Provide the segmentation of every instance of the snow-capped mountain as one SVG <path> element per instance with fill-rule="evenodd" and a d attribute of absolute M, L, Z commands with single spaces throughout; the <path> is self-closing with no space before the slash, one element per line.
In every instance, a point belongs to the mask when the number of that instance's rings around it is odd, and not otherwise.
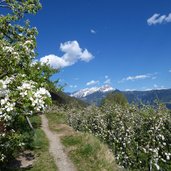
<path fill-rule="evenodd" d="M 95 87 L 82 89 L 78 91 L 71 94 L 70 95 L 71 97 L 82 98 L 86 97 L 87 96 L 97 92 L 105 93 L 116 90 L 112 87 L 108 85 L 105 85 L 101 87 Z"/>
<path fill-rule="evenodd" d="M 106 86 L 99 87 L 95 87 L 83 89 L 74 93 L 70 94 L 70 96 L 75 97 L 87 103 L 92 104 L 100 105 L 102 99 L 106 97 L 108 93 L 110 93 L 113 91 L 121 93 L 126 97 L 129 103 L 135 103 L 140 104 L 138 103 L 150 104 L 154 104 L 155 99 L 157 99 L 161 102 L 165 104 L 170 110 L 171 108 L 171 89 L 156 90 L 146 91 L 122 91 L 115 89 L 108 85 L 104 85 Z"/>

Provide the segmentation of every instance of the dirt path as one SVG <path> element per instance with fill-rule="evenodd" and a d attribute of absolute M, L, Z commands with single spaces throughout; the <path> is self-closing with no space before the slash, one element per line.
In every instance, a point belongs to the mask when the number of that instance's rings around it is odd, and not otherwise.
<path fill-rule="evenodd" d="M 60 171 L 76 171 L 76 169 L 73 164 L 69 159 L 67 155 L 64 151 L 63 145 L 61 144 L 60 139 L 58 134 L 51 131 L 48 126 L 48 120 L 45 115 L 41 115 L 42 124 L 42 128 L 46 135 L 49 140 L 50 147 L 49 148 L 50 153 L 51 153 L 54 158 L 56 164 L 59 170 Z"/>

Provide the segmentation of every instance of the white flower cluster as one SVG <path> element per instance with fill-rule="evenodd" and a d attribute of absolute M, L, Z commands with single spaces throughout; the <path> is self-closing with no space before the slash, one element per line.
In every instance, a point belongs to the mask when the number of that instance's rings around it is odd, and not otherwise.
<path fill-rule="evenodd" d="M 0 80 L 0 120 L 4 120 L 4 121 L 8 122 L 12 119 L 12 115 L 15 113 L 16 109 L 16 103 L 19 101 L 21 106 L 22 108 L 23 106 L 23 110 L 27 111 L 28 114 L 32 114 L 33 111 L 40 111 L 44 110 L 47 105 L 46 102 L 47 99 L 50 98 L 50 93 L 44 88 L 43 87 L 37 88 L 37 83 L 34 82 L 30 80 L 28 81 L 23 81 L 23 82 L 20 87 L 19 85 L 15 91 L 19 93 L 19 97 L 14 97 L 10 95 L 10 91 L 8 87 L 11 82 L 16 78 L 12 76 L 13 77 L 8 77 L 4 80 Z M 19 76 L 23 77 L 26 75 L 21 75 Z M 24 105 L 27 103 L 27 106 Z M 17 99 L 19 100 L 16 101 L 16 98 Z"/>
<path fill-rule="evenodd" d="M 5 77 L 7 78 L 3 80 L 0 80 L 0 92 L 2 90 L 6 90 L 8 86 L 8 84 L 9 84 L 16 78 L 13 76 L 9 77 Z"/>
<path fill-rule="evenodd" d="M 15 102 L 10 102 L 10 100 L 8 96 L 6 96 L 6 97 L 0 100 L 0 107 L 1 105 L 0 112 L 0 121 L 2 119 L 7 122 L 11 120 L 12 118 L 10 114 L 10 112 L 14 110 L 15 108 Z"/>
<path fill-rule="evenodd" d="M 4 45 L 3 50 L 5 53 L 10 53 L 10 57 L 14 58 L 15 60 L 19 61 L 19 53 L 16 51 L 15 51 L 14 47 L 10 46 L 5 46 Z"/>
<path fill-rule="evenodd" d="M 22 85 L 17 88 L 20 92 L 20 96 L 25 99 L 29 99 L 31 103 L 31 106 L 35 109 L 33 110 L 39 111 L 44 110 L 46 106 L 46 99 L 50 97 L 50 94 L 45 88 L 41 87 L 37 89 L 36 86 L 37 84 L 35 82 L 31 81 L 26 81 L 22 83 Z"/>
<path fill-rule="evenodd" d="M 3 161 L 5 159 L 5 155 L 3 154 L 1 154 L 0 157 L 0 161 Z"/>
<path fill-rule="evenodd" d="M 13 117 L 9 114 L 14 110 L 15 110 L 15 102 L 11 101 L 9 97 L 9 94 L 10 90 L 8 88 L 9 84 L 16 78 L 13 76 L 9 77 L 5 77 L 7 78 L 3 80 L 0 80 L 0 120 L 2 120 L 2 119 L 7 122 L 11 120 L 12 118 Z"/>
<path fill-rule="evenodd" d="M 50 93 L 44 88 L 40 87 L 42 88 L 40 88 L 34 93 L 33 97 L 30 97 L 31 103 L 32 101 L 32 106 L 36 108 L 36 111 L 40 111 L 46 109 L 44 108 L 48 106 L 45 104 L 45 100 L 47 97 L 51 97 Z"/>
<path fill-rule="evenodd" d="M 14 52 L 14 48 L 10 46 L 4 46 L 3 49 L 4 51 L 12 53 Z"/>
<path fill-rule="evenodd" d="M 167 153 L 166 151 L 165 155 L 167 160 L 170 160 L 171 158 L 171 153 Z"/>
<path fill-rule="evenodd" d="M 33 59 L 35 57 L 35 53 L 34 48 L 35 48 L 34 41 L 32 40 L 27 40 L 24 42 L 17 42 L 16 44 L 12 45 L 7 44 L 3 42 L 4 43 L 0 43 L 0 48 L 4 54 L 3 56 L 5 61 L 7 59 L 11 61 L 15 61 L 15 63 L 18 63 L 21 59 L 23 56 L 23 51 L 25 56 L 26 55 L 28 58 Z"/>
<path fill-rule="evenodd" d="M 9 97 L 8 96 L 6 97 L 5 98 L 0 100 L 1 108 L 2 110 L 4 105 L 4 110 L 5 108 L 7 112 L 9 112 L 13 110 L 15 105 L 15 101 L 14 103 L 10 103 L 9 101 Z"/>
<path fill-rule="evenodd" d="M 24 46 L 31 45 L 33 45 L 33 41 L 31 40 L 26 40 L 24 44 Z"/>
<path fill-rule="evenodd" d="M 0 81 L 0 89 L 3 90 L 7 88 L 7 85 L 5 81 L 1 80 Z"/>
<path fill-rule="evenodd" d="M 22 46 L 25 51 L 25 53 L 30 56 L 30 58 L 32 56 L 33 58 L 34 55 L 31 55 L 31 56 L 30 55 L 30 54 L 34 54 L 35 53 L 34 50 L 34 45 L 33 40 L 26 40 L 25 42 L 20 44 L 20 46 Z"/>
<path fill-rule="evenodd" d="M 30 91 L 34 90 L 35 88 L 36 83 L 32 81 L 26 81 L 22 83 L 22 85 L 17 88 L 20 92 L 21 97 L 24 97 L 28 95 Z"/>

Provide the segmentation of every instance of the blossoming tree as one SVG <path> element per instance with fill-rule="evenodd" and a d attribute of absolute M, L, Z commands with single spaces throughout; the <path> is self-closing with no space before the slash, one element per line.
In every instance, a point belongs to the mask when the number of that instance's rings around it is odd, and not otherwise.
<path fill-rule="evenodd" d="M 0 7 L 3 9 L 0 15 L 0 163 L 7 161 L 9 157 L 17 149 L 23 145 L 22 141 L 21 134 L 17 129 L 16 123 L 21 124 L 17 122 L 19 117 L 25 118 L 35 112 L 39 112 L 44 110 L 47 105 L 51 102 L 50 94 L 46 88 L 53 87 L 53 83 L 50 82 L 49 77 L 57 71 L 44 64 L 44 66 L 38 62 L 33 62 L 36 55 L 35 49 L 36 47 L 36 38 L 37 32 L 36 28 L 31 28 L 28 21 L 24 18 L 25 14 L 29 13 L 34 14 L 42 7 L 38 0 L 0 0 Z M 19 21 L 24 24 L 19 25 Z"/>
<path fill-rule="evenodd" d="M 79 110 L 71 107 L 62 109 L 54 109 L 55 112 L 58 111 L 57 113 L 64 113 L 68 119 L 68 123 L 75 129 L 80 131 L 84 131 L 92 133 L 108 144 L 108 146 L 112 149 L 115 156 L 116 162 L 127 170 L 148 171 L 171 171 L 171 113 L 164 105 L 157 102 L 154 106 L 145 105 L 139 106 L 132 104 L 131 105 L 127 104 L 123 105 L 115 103 L 104 103 L 101 107 L 89 106 L 87 108 Z"/>

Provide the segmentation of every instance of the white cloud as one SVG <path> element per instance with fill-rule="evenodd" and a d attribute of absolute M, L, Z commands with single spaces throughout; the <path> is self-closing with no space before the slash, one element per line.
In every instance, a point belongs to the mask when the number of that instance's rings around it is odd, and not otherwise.
<path fill-rule="evenodd" d="M 165 88 L 166 87 L 162 85 L 160 86 L 156 85 L 158 84 L 154 84 L 153 86 L 155 90 L 167 89 Z"/>
<path fill-rule="evenodd" d="M 94 81 L 96 80 L 92 80 L 86 83 L 87 86 L 98 84 L 100 82 L 98 80 Z"/>
<path fill-rule="evenodd" d="M 111 79 L 106 79 L 104 82 L 104 84 L 111 84 Z"/>
<path fill-rule="evenodd" d="M 73 79 L 76 80 L 76 81 L 80 79 L 77 77 Z"/>
<path fill-rule="evenodd" d="M 171 22 L 171 13 L 166 17 L 165 21 L 166 19 L 166 22 Z"/>
<path fill-rule="evenodd" d="M 79 86 L 75 85 L 71 85 L 68 87 L 73 88 L 77 88 Z"/>
<path fill-rule="evenodd" d="M 167 23 L 171 22 L 171 13 L 170 13 L 167 15 L 161 15 L 157 13 L 154 13 L 156 14 L 152 14 L 154 15 L 148 19 L 147 20 L 148 25 L 154 25 L 158 24 Z"/>
<path fill-rule="evenodd" d="M 136 89 L 125 89 L 125 91 L 136 91 Z"/>
<path fill-rule="evenodd" d="M 156 84 L 154 84 L 153 87 L 156 88 L 159 86 Z"/>
<path fill-rule="evenodd" d="M 66 67 L 67 66 L 68 66 L 67 62 L 62 58 L 57 56 L 53 54 L 49 54 L 51 55 L 48 55 L 44 57 L 43 56 L 40 60 L 40 62 L 50 64 L 50 66 L 54 67 L 52 68 L 57 68 L 57 69 Z"/>
<path fill-rule="evenodd" d="M 154 89 L 151 88 L 147 88 L 142 91 L 150 91 Z"/>
<path fill-rule="evenodd" d="M 126 78 L 127 81 L 132 80 L 136 80 L 149 78 L 151 76 L 147 75 L 138 75 L 136 76 L 130 76 Z"/>
<path fill-rule="evenodd" d="M 104 84 L 111 84 L 111 80 L 108 75 L 105 75 L 105 79 Z"/>
<path fill-rule="evenodd" d="M 89 31 L 93 34 L 96 34 L 96 31 L 93 29 L 92 29 Z"/>
<path fill-rule="evenodd" d="M 171 74 L 171 69 L 169 71 Z"/>
<path fill-rule="evenodd" d="M 105 75 L 105 79 L 108 79 L 110 77 L 107 75 Z"/>
<path fill-rule="evenodd" d="M 120 80 L 119 82 L 118 80 L 118 83 L 122 83 L 126 81 L 133 81 L 146 79 L 151 78 L 152 79 L 156 79 L 157 77 L 155 76 L 159 73 L 156 72 L 152 74 L 145 74 L 133 76 L 129 76 Z"/>
<path fill-rule="evenodd" d="M 127 81 L 132 80 L 132 81 L 140 79 L 145 79 L 150 77 L 147 75 L 138 75 L 136 76 L 128 76 L 126 79 Z"/>
<path fill-rule="evenodd" d="M 162 85 L 160 86 L 156 84 L 154 84 L 152 88 L 148 88 L 144 87 L 143 90 L 144 91 L 158 90 L 167 89 L 166 87 Z"/>
<path fill-rule="evenodd" d="M 89 52 L 88 51 L 86 48 L 80 55 L 80 59 L 83 61 L 88 62 L 93 58 L 92 54 Z"/>
<path fill-rule="evenodd" d="M 53 54 L 51 54 L 41 58 L 40 61 L 40 62 L 49 64 L 54 68 L 58 69 L 73 65 L 74 64 L 80 60 L 82 61 L 89 62 L 92 58 L 93 60 L 93 55 L 86 49 L 82 50 L 84 49 L 80 48 L 79 43 L 76 41 L 67 41 L 69 42 L 61 43 L 60 46 L 60 50 L 65 53 L 60 57 Z"/>
<path fill-rule="evenodd" d="M 153 79 L 151 80 L 154 80 L 158 78 L 155 76 L 151 78 Z"/>

